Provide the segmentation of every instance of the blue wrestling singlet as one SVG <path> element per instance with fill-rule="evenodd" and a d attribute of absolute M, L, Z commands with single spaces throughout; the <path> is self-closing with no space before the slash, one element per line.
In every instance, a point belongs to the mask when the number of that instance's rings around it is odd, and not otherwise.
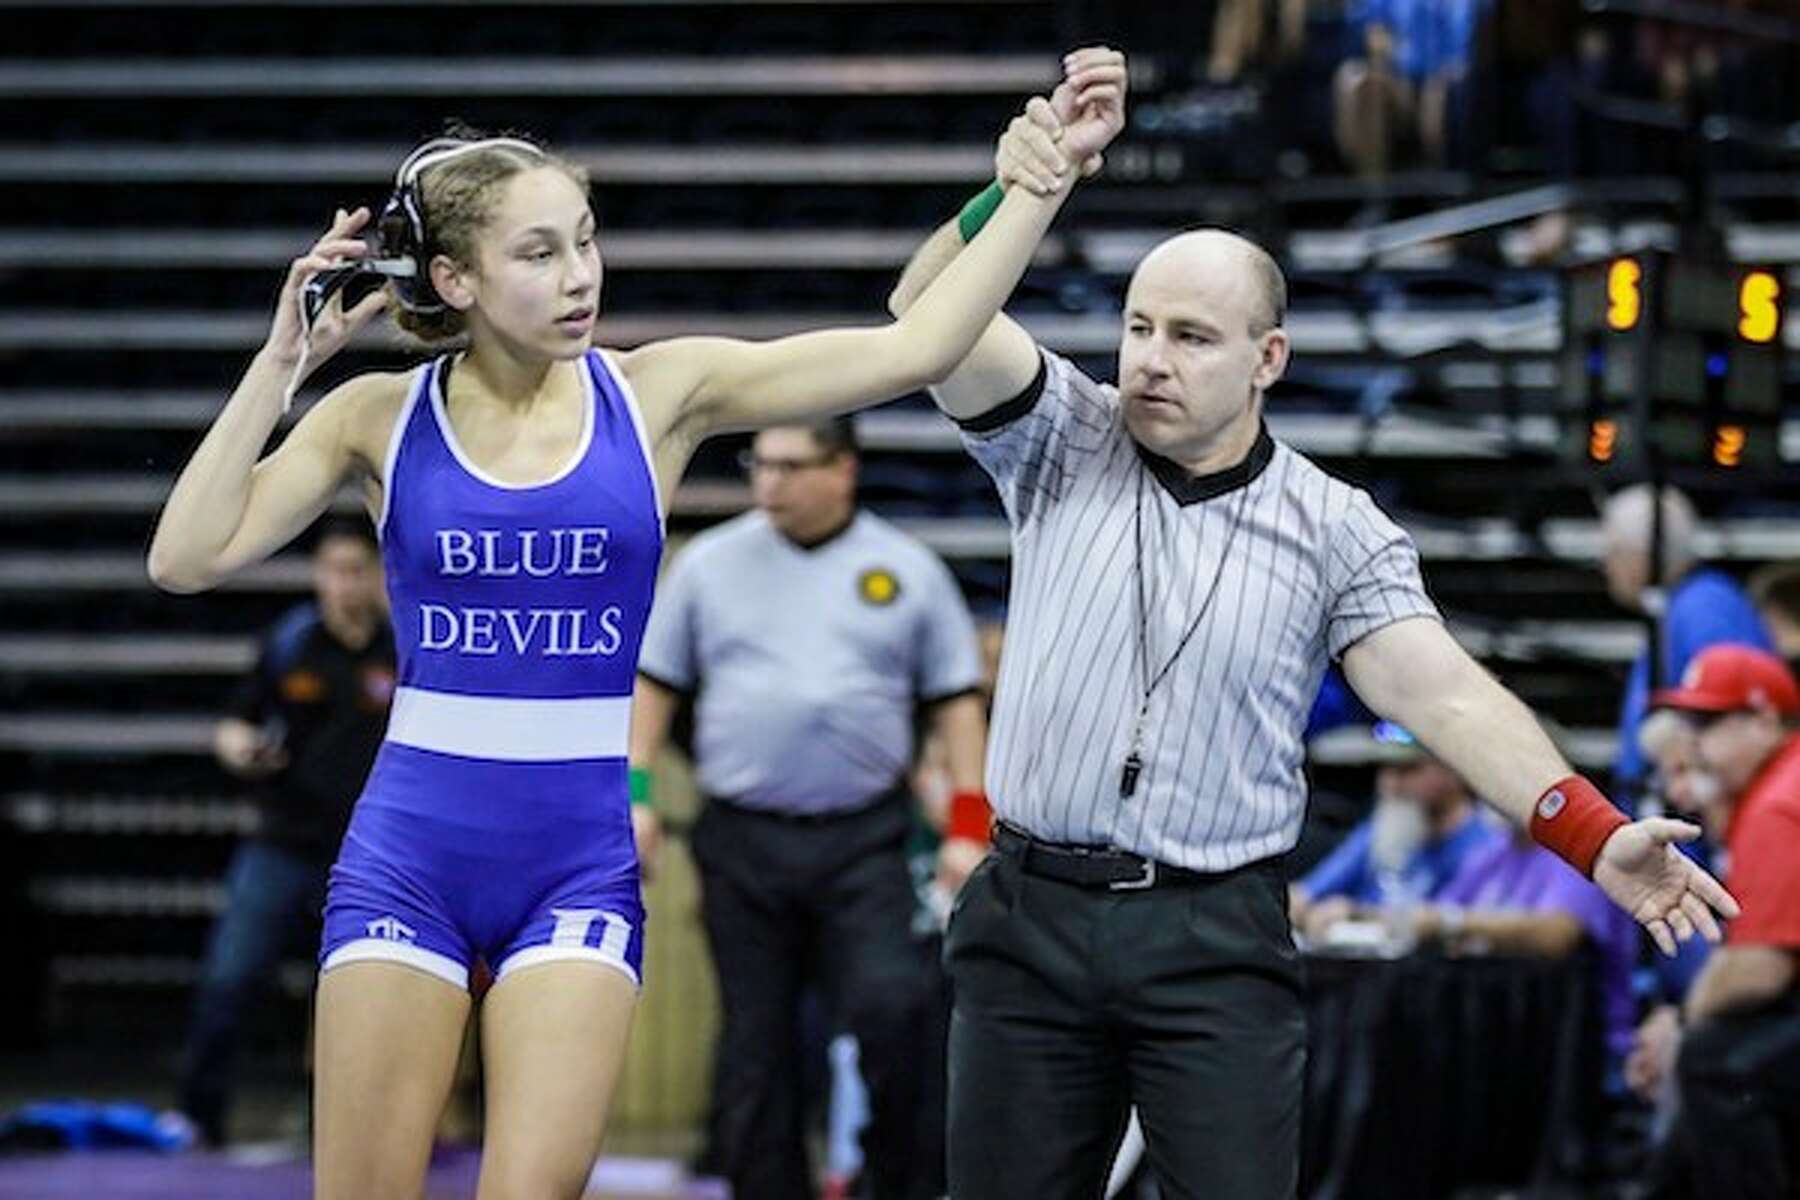
<path fill-rule="evenodd" d="M 465 987 L 477 955 L 500 977 L 522 966 L 555 959 L 596 959 L 640 979 L 643 918 L 627 784 L 627 740 L 635 670 L 662 546 L 662 523 L 646 434 L 629 386 L 603 352 L 590 351 L 581 365 L 589 405 L 579 449 L 559 474 L 540 483 L 514 486 L 486 476 L 458 446 L 445 409 L 446 358 L 420 367 L 387 449 L 380 528 L 400 674 L 387 733 L 330 876 L 320 969 L 371 959 L 408 964 Z"/>

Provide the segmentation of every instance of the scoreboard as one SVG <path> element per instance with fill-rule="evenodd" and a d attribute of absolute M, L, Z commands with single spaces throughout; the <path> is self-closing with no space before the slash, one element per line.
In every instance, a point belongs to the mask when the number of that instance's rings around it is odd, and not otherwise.
<path fill-rule="evenodd" d="M 1577 268 L 1567 279 L 1564 308 L 1563 405 L 1566 455 L 1598 465 L 1642 470 L 1651 451 L 1667 466 L 1708 465 L 1729 470 L 1775 467 L 1779 462 L 1784 346 L 1785 279 L 1779 269 L 1645 250 Z"/>

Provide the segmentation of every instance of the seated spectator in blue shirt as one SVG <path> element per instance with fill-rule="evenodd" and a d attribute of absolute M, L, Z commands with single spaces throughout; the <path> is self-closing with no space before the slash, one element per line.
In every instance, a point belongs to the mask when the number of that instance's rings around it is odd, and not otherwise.
<path fill-rule="evenodd" d="M 1401 76 L 1416 85 L 1445 71 L 1467 71 L 1476 35 L 1491 6 L 1487 0 L 1354 0 L 1347 12 L 1349 27 L 1365 46 L 1370 29 L 1384 29 L 1392 42 L 1393 65 Z"/>
<path fill-rule="evenodd" d="M 1348 834 L 1338 847 L 1289 890 L 1294 923 L 1315 940 L 1324 938 L 1332 925 L 1365 909 L 1402 906 L 1435 898 L 1470 853 L 1500 835 L 1498 829 L 1478 811 L 1475 800 L 1462 778 L 1419 746 L 1404 729 L 1381 721 L 1373 730 L 1384 760 L 1375 775 L 1377 797 L 1374 812 Z"/>
<path fill-rule="evenodd" d="M 1653 582 L 1650 556 L 1653 509 L 1649 485 L 1635 485 L 1611 496 L 1602 513 L 1603 567 L 1609 593 L 1616 603 L 1635 612 L 1660 611 L 1660 687 L 1682 678 L 1691 660 L 1710 644 L 1735 643 L 1772 651 L 1771 641 L 1748 594 L 1729 574 L 1699 564 L 1696 548 L 1697 517 L 1689 500 L 1678 489 L 1663 488 L 1662 511 L 1663 560 L 1660 585 Z M 1621 708 L 1615 798 L 1632 811 L 1648 767 L 1639 743 L 1639 729 L 1647 710 L 1650 687 L 1650 648 L 1646 647 L 1632 668 Z"/>
<path fill-rule="evenodd" d="M 1377 179 L 1389 174 L 1416 144 L 1430 164 L 1443 165 L 1453 145 L 1467 132 L 1458 128 L 1456 92 L 1470 72 L 1472 54 L 1480 29 L 1492 10 L 1490 0 L 1355 0 L 1346 11 L 1353 44 L 1334 78 L 1334 133 L 1346 163 L 1362 178 Z"/>

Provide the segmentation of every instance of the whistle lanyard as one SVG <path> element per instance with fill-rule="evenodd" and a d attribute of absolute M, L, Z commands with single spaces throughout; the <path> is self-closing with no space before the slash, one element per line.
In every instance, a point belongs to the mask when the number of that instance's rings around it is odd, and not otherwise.
<path fill-rule="evenodd" d="M 1146 467 L 1139 463 L 1134 510 L 1134 574 L 1138 630 L 1136 663 L 1139 677 L 1143 681 L 1141 703 L 1134 722 L 1129 750 L 1123 764 L 1120 782 L 1120 798 L 1129 798 L 1134 794 L 1144 766 L 1142 754 L 1144 730 L 1153 693 L 1169 674 L 1197 631 L 1213 602 L 1229 563 L 1231 550 L 1240 525 L 1249 490 L 1248 486 L 1243 487 L 1233 511 L 1219 565 L 1206 593 L 1174 650 L 1158 670 L 1151 677 L 1148 643 L 1148 610 L 1145 589 L 1142 523 Z"/>

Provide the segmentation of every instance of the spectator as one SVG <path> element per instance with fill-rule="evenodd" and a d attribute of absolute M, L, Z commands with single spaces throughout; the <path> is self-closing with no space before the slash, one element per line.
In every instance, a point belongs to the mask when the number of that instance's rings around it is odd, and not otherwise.
<path fill-rule="evenodd" d="M 1696 737 L 1690 726 L 1673 711 L 1661 710 L 1649 713 L 1639 730 L 1639 746 L 1654 769 L 1647 780 L 1647 795 L 1681 818 L 1705 821 L 1704 812 L 1716 799 L 1720 783 L 1699 761 Z M 1680 1004 L 1709 957 L 1713 943 L 1699 937 L 1681 945 L 1675 957 L 1655 956 L 1650 966 L 1660 998 L 1667 1003 Z M 1700 844 L 1695 853 L 1710 856 L 1710 846 Z"/>
<path fill-rule="evenodd" d="M 1336 103 L 1335 128 L 1340 151 L 1357 175 L 1370 179 L 1383 178 L 1416 148 L 1430 165 L 1444 165 L 1450 143 L 1454 94 L 1470 75 L 1477 35 L 1488 14 L 1489 0 L 1362 0 L 1352 8 L 1350 27 L 1358 48 L 1341 64 L 1334 83 Z"/>
<path fill-rule="evenodd" d="M 1682 816 L 1704 820 L 1707 809 L 1716 797 L 1718 781 L 1706 771 L 1699 758 L 1697 740 L 1692 726 L 1672 710 L 1662 709 L 1650 712 L 1640 726 L 1638 738 L 1641 751 L 1653 769 L 1647 779 L 1651 792 L 1669 808 Z"/>
<path fill-rule="evenodd" d="M 1748 594 L 1726 573 L 1699 564 L 1696 547 L 1697 518 L 1689 499 L 1675 488 L 1662 489 L 1662 557 L 1660 581 L 1651 578 L 1652 494 L 1649 485 L 1636 485 L 1619 491 L 1608 500 L 1602 511 L 1603 569 L 1612 600 L 1633 612 L 1657 614 L 1660 657 L 1658 680 L 1680 679 L 1695 655 L 1712 644 L 1734 642 L 1769 650 L 1770 642 Z M 1638 729 L 1646 711 L 1650 689 L 1650 650 L 1647 646 L 1633 665 L 1621 707 L 1618 753 L 1615 768 L 1620 802 L 1632 806 L 1645 774 L 1645 761 L 1639 748 Z"/>
<path fill-rule="evenodd" d="M 181 1082 L 181 1106 L 208 1144 L 219 1145 L 226 1135 L 232 1064 L 248 1002 L 270 981 L 283 953 L 304 932 L 316 939 L 327 874 L 384 732 L 395 683 L 395 648 L 387 620 L 380 556 L 373 532 L 364 520 L 329 522 L 319 535 L 313 555 L 314 599 L 278 620 L 264 643 L 256 668 L 243 682 L 215 734 L 214 753 L 227 772 L 256 784 L 261 803 L 261 827 L 235 853 L 227 875 L 226 906 L 212 933 L 193 1012 Z"/>
<path fill-rule="evenodd" d="M 1742 907 L 1722 947 L 1716 948 L 1679 1012 L 1661 1015 L 1661 1028 L 1641 1037 L 1631 1074 L 1639 1090 L 1654 1090 L 1673 1068 L 1680 1117 L 1659 1167 L 1655 1194 L 1725 1200 L 1774 1200 L 1795 1195 L 1800 1179 L 1800 981 L 1794 956 L 1800 952 L 1800 732 L 1800 686 L 1782 661 L 1758 648 L 1731 645 L 1710 647 L 1696 657 L 1677 687 L 1657 693 L 1655 704 L 1684 714 L 1693 725 L 1700 778 L 1716 778 L 1717 788 L 1701 787 L 1699 799 L 1708 830 L 1729 849 L 1727 883 Z"/>
<path fill-rule="evenodd" d="M 1221 85 L 1237 82 L 1246 69 L 1276 59 L 1291 59 L 1301 52 L 1310 0 L 1220 0 L 1215 11 L 1206 74 L 1208 82 Z"/>
<path fill-rule="evenodd" d="M 1349 833 L 1336 849 L 1290 889 L 1290 911 L 1296 925 L 1315 941 L 1323 941 L 1335 923 L 1371 909 L 1404 907 L 1437 897 L 1470 854 L 1497 838 L 1497 829 L 1477 811 L 1476 801 L 1462 777 L 1427 752 L 1406 731 L 1385 721 L 1375 725 L 1375 736 L 1386 757 L 1376 774 L 1375 812 Z"/>
<path fill-rule="evenodd" d="M 1709 958 L 1712 942 L 1694 938 L 1672 959 L 1660 959 L 1653 965 L 1657 1001 L 1638 1028 L 1633 1046 L 1624 1065 L 1624 1083 L 1657 1108 L 1652 1130 L 1652 1143 L 1663 1144 L 1674 1115 L 1673 1063 L 1680 1032 L 1680 1007 Z M 1639 744 L 1653 770 L 1648 779 L 1648 793 L 1678 815 L 1712 824 L 1705 814 L 1716 802 L 1721 788 L 1717 778 L 1700 763 L 1696 732 L 1681 714 L 1666 708 L 1649 712 L 1639 730 Z"/>
<path fill-rule="evenodd" d="M 1787 662 L 1791 671 L 1800 674 L 1800 562 L 1768 566 L 1754 574 L 1751 580 L 1751 595 L 1764 625 L 1772 640 L 1774 651 Z"/>

